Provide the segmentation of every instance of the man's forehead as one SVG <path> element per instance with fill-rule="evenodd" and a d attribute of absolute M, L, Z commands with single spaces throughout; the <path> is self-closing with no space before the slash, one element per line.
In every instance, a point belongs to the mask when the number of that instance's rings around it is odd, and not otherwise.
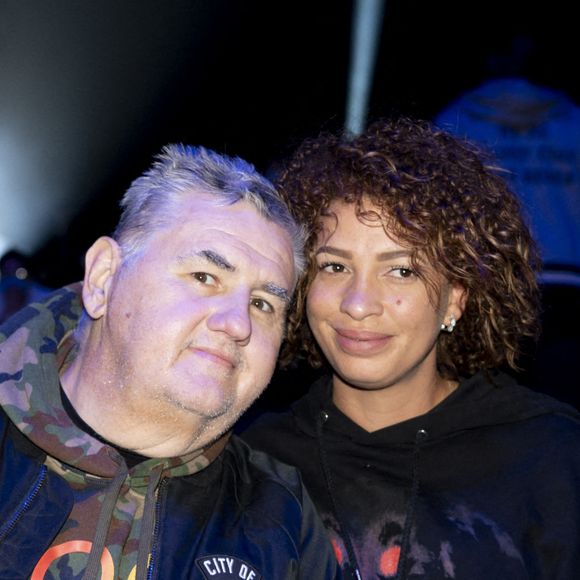
<path fill-rule="evenodd" d="M 278 272 L 282 271 L 293 280 L 294 276 L 294 255 L 293 242 L 289 232 L 277 223 L 262 215 L 254 205 L 247 201 L 241 201 L 231 204 L 217 196 L 200 193 L 189 200 L 185 200 L 178 205 L 172 219 L 158 232 L 163 246 L 183 260 L 202 257 L 218 266 L 226 263 L 234 267 L 241 267 L 247 258 L 274 263 Z"/>
<path fill-rule="evenodd" d="M 260 269 L 286 271 L 285 264 L 276 261 L 272 255 L 263 254 L 260 250 L 244 244 L 233 239 L 229 241 L 227 236 L 223 236 L 223 239 L 214 239 L 210 236 L 204 236 L 200 239 L 176 249 L 175 260 L 184 265 L 191 263 L 204 263 L 215 266 L 221 270 L 233 273 L 249 270 L 257 274 Z"/>

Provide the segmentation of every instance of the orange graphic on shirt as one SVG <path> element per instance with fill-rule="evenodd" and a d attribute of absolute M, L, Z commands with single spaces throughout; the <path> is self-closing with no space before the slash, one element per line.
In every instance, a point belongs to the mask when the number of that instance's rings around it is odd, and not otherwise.
<path fill-rule="evenodd" d="M 380 571 L 382 575 L 387 576 L 395 576 L 398 566 L 401 549 L 400 546 L 392 546 L 383 552 L 381 556 L 380 563 Z"/>
<path fill-rule="evenodd" d="M 332 538 L 331 541 L 335 556 L 339 564 L 342 565 L 344 560 L 344 557 L 341 548 L 338 543 L 336 539 Z"/>
<path fill-rule="evenodd" d="M 37 564 L 30 579 L 33 580 L 43 580 L 45 574 L 54 561 L 63 556 L 74 552 L 90 553 L 92 542 L 88 541 L 75 540 L 66 542 L 52 547 L 47 550 Z M 104 548 L 101 558 L 101 580 L 114 580 L 114 563 L 111 555 L 107 548 Z"/>

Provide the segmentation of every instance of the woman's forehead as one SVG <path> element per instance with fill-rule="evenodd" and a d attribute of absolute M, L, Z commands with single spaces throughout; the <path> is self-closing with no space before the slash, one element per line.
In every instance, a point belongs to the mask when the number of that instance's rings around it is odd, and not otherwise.
<path fill-rule="evenodd" d="M 362 205 L 339 200 L 335 200 L 320 217 L 317 232 L 316 241 L 318 242 L 335 234 L 337 230 L 347 233 L 356 231 L 360 235 L 372 235 L 379 243 L 394 244 L 412 251 L 413 249 L 395 234 L 392 227 L 393 220 L 375 204 L 368 201 Z"/>

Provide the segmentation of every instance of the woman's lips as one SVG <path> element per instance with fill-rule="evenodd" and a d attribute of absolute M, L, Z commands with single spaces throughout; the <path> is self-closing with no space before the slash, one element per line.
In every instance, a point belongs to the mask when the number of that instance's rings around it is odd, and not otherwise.
<path fill-rule="evenodd" d="M 382 333 L 335 328 L 336 338 L 338 344 L 343 351 L 349 354 L 360 355 L 371 355 L 382 350 L 393 337 Z"/>

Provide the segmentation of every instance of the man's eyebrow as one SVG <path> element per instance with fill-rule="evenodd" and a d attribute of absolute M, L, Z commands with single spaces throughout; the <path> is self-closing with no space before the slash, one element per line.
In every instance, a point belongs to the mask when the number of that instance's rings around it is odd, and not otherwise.
<path fill-rule="evenodd" d="M 192 258 L 201 258 L 213 264 L 219 268 L 231 272 L 235 272 L 236 268 L 222 255 L 212 250 L 206 249 L 194 252 L 190 255 L 185 256 L 181 256 L 177 259 L 182 262 Z M 263 291 L 280 299 L 286 303 L 290 303 L 290 292 L 286 289 L 272 282 L 266 282 L 260 287 Z"/>
<path fill-rule="evenodd" d="M 201 258 L 211 263 L 221 269 L 233 272 L 237 269 L 223 256 L 213 250 L 206 249 L 202 250 L 199 250 L 185 256 L 179 256 L 177 261 L 182 262 L 192 258 Z"/>
<path fill-rule="evenodd" d="M 324 253 L 338 256 L 347 259 L 352 259 L 353 255 L 350 251 L 344 250 L 330 246 L 322 246 L 316 251 L 316 255 Z M 391 251 L 383 252 L 377 255 L 377 261 L 386 261 L 398 258 L 411 256 L 411 252 L 407 250 L 395 250 Z"/>
<path fill-rule="evenodd" d="M 271 282 L 263 284 L 262 289 L 266 292 L 277 297 L 286 303 L 290 303 L 290 294 L 286 289 Z"/>

